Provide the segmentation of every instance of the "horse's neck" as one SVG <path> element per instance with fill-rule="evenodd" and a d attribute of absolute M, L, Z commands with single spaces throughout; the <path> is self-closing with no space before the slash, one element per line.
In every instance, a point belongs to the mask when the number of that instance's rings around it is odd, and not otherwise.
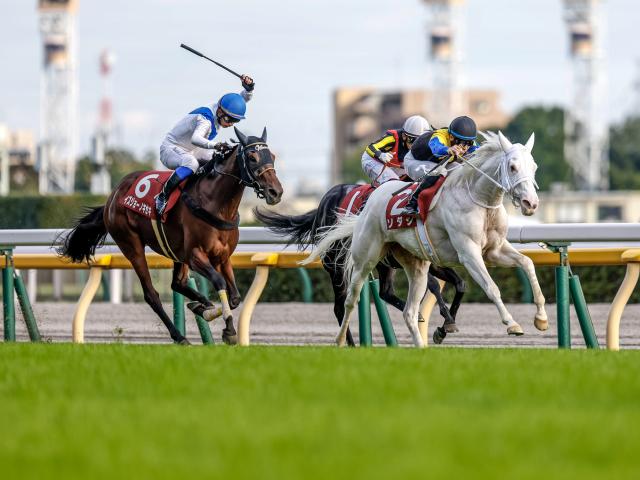
<path fill-rule="evenodd" d="M 499 184 L 500 182 L 500 165 L 502 161 L 502 155 L 499 151 L 491 157 L 486 159 L 479 165 L 475 163 L 473 164 L 486 175 L 483 175 L 468 165 L 460 168 L 457 184 L 465 189 L 468 188 L 470 193 L 475 201 L 482 204 L 490 206 L 496 206 L 502 203 L 504 191 L 488 178 L 489 177 Z"/>
<path fill-rule="evenodd" d="M 236 153 L 234 153 L 220 165 L 216 167 L 217 171 L 222 173 L 216 173 L 213 177 L 207 176 L 200 179 L 195 186 L 195 192 L 201 206 L 210 213 L 221 218 L 232 222 L 236 217 L 243 194 L 244 190 L 244 185 L 239 182 L 240 172 L 236 165 Z"/>

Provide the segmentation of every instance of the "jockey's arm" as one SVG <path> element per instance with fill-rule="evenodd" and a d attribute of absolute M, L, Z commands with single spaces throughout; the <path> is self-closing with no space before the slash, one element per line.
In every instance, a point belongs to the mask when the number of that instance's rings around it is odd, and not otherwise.
<path fill-rule="evenodd" d="M 248 91 L 243 89 L 240 93 L 240 94 L 244 99 L 247 103 L 248 102 L 252 99 L 253 95 L 253 91 Z"/>
<path fill-rule="evenodd" d="M 380 159 L 380 155 L 384 152 L 387 152 L 393 148 L 395 143 L 395 138 L 391 135 L 385 135 L 385 136 L 367 146 L 366 151 L 367 154 L 376 159 Z"/>
<path fill-rule="evenodd" d="M 205 117 L 201 115 L 197 115 L 196 120 L 196 126 L 193 132 L 191 139 L 191 143 L 195 146 L 206 149 L 211 149 L 218 143 L 208 139 L 209 134 L 211 129 L 211 123 Z"/>
<path fill-rule="evenodd" d="M 443 157 L 449 155 L 449 149 L 450 147 L 446 145 L 443 138 L 442 139 L 439 131 L 432 136 L 429 142 L 429 147 L 434 155 L 438 157 Z"/>

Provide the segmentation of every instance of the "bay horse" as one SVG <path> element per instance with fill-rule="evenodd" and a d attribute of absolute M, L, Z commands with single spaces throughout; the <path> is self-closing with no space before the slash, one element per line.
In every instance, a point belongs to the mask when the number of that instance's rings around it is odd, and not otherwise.
<path fill-rule="evenodd" d="M 508 194 L 524 215 L 534 215 L 539 202 L 536 190 L 535 173 L 538 168 L 531 154 L 535 139 L 533 133 L 525 145 L 513 144 L 500 132 L 496 134 L 489 132 L 484 135 L 486 140 L 470 158 L 449 173 L 442 187 L 440 199 L 429 214 L 426 226 L 435 254 L 432 259 L 424 251 L 412 229 L 389 230 L 386 226 L 385 209 L 396 192 L 402 189 L 402 181 L 387 181 L 373 192 L 360 216 L 343 216 L 336 225 L 325 232 L 316 249 L 303 263 L 308 263 L 328 255 L 332 255 L 335 242 L 340 242 L 345 261 L 345 275 L 348 285 L 343 321 L 336 341 L 339 346 L 344 345 L 350 317 L 367 276 L 389 251 L 403 267 L 409 279 L 409 292 L 403 318 L 417 347 L 423 347 L 424 343 L 418 328 L 419 305 L 426 289 L 428 267 L 435 260 L 444 265 L 462 264 L 495 305 L 509 335 L 523 335 L 523 329 L 505 308 L 498 288 L 487 271 L 485 261 L 498 266 L 509 267 L 520 266 L 526 273 L 532 287 L 536 309 L 534 324 L 538 330 L 547 330 L 548 324 L 545 303 L 532 260 L 518 252 L 506 239 L 508 218 L 503 203 L 504 193 Z"/>
<path fill-rule="evenodd" d="M 238 243 L 239 206 L 246 186 L 252 188 L 259 198 L 264 198 L 267 204 L 273 205 L 280 201 L 283 191 L 274 167 L 275 157 L 268 148 L 266 127 L 260 137 L 246 136 L 234 126 L 239 143 L 223 154 L 215 155 L 190 178 L 182 189 L 181 199 L 167 215 L 166 222 L 159 226 L 151 219 L 134 212 L 122 205 L 121 199 L 138 180 L 149 172 L 135 172 L 125 176 L 108 198 L 105 205 L 91 209 L 74 227 L 64 239 L 58 253 L 76 262 L 89 261 L 109 233 L 124 255 L 131 263 L 142 285 L 145 300 L 164 323 L 173 341 L 179 344 L 189 344 L 187 340 L 177 329 L 163 308 L 158 293 L 153 287 L 145 255 L 145 246 L 164 256 L 173 257 L 174 263 L 171 289 L 194 301 L 187 306 L 193 311 L 210 321 L 220 313 L 206 297 L 187 285 L 189 268 L 202 275 L 212 283 L 220 299 L 225 326 L 222 335 L 223 341 L 230 344 L 238 343 L 231 310 L 240 304 L 240 295 L 236 285 L 230 258 Z M 159 228 L 163 228 L 166 241 L 161 245 L 155 232 Z"/>
<path fill-rule="evenodd" d="M 340 206 L 351 191 L 361 185 L 354 184 L 340 184 L 333 187 L 323 196 L 317 209 L 301 215 L 290 216 L 254 209 L 255 216 L 273 232 L 288 238 L 288 244 L 296 244 L 300 250 L 318 244 L 325 229 L 336 224 L 339 218 Z M 443 325 L 436 328 L 433 334 L 433 341 L 440 345 L 448 333 L 454 333 L 458 331 L 455 321 L 458 309 L 466 288 L 465 282 L 453 269 L 431 265 L 429 269 L 428 288 L 434 295 L 438 303 L 440 313 L 444 319 Z M 322 258 L 323 267 L 330 277 L 334 294 L 334 313 L 340 326 L 343 320 L 345 300 L 347 296 L 347 285 L 344 279 L 344 266 L 338 260 L 341 245 L 337 242 Z M 402 312 L 406 303 L 396 295 L 394 289 L 395 269 L 402 268 L 394 258 L 390 255 L 376 265 L 379 281 L 380 298 Z M 457 289 L 451 305 L 449 309 L 442 296 L 438 278 L 452 284 Z M 351 331 L 347 330 L 347 342 L 349 346 L 355 346 Z"/>

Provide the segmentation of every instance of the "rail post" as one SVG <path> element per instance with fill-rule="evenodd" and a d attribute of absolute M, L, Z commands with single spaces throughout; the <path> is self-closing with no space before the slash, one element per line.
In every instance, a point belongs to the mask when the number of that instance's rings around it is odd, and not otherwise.
<path fill-rule="evenodd" d="M 36 342 L 40 342 L 41 338 L 35 317 L 32 309 L 27 290 L 25 287 L 22 277 L 18 271 L 14 271 L 14 283 L 17 296 L 29 336 L 31 341 Z"/>
<path fill-rule="evenodd" d="M 549 250 L 559 254 L 560 258 L 560 265 L 555 268 L 555 278 L 557 310 L 557 324 L 558 348 L 571 348 L 570 325 L 570 303 L 569 280 L 568 253 L 569 242 L 549 242 L 545 244 Z"/>
<path fill-rule="evenodd" d="M 202 340 L 203 344 L 213 344 L 214 342 L 212 334 L 207 321 L 202 317 L 196 314 L 196 323 L 198 327 Z M 196 287 L 196 280 L 191 276 L 188 281 L 188 286 L 194 289 L 198 289 L 202 294 L 202 291 Z"/>
<path fill-rule="evenodd" d="M 238 337 L 239 345 L 244 346 L 248 346 L 250 342 L 250 337 L 249 333 L 252 314 L 255 307 L 266 285 L 269 273 L 269 268 L 277 265 L 279 257 L 279 253 L 256 253 L 251 258 L 251 262 L 256 265 L 256 273 L 253 281 L 245 297 L 238 321 Z"/>
<path fill-rule="evenodd" d="M 571 273 L 569 280 L 570 293 L 575 310 L 578 317 L 580 326 L 587 348 L 594 349 L 598 349 L 599 345 L 590 314 L 578 276 Z"/>
<path fill-rule="evenodd" d="M 4 246 L 0 248 L 0 252 L 5 258 L 5 266 L 2 272 L 3 296 L 3 304 L 4 340 L 7 342 L 16 340 L 15 331 L 15 303 L 14 299 L 13 252 L 13 247 L 8 247 Z"/>
<path fill-rule="evenodd" d="M 184 336 L 186 335 L 185 321 L 184 302 L 184 297 L 180 293 L 173 291 L 173 314 L 174 324 L 177 330 Z"/>
<path fill-rule="evenodd" d="M 302 282 L 302 298 L 304 303 L 312 303 L 313 299 L 313 292 L 312 283 L 309 274 L 306 269 L 307 268 L 302 267 L 298 267 L 296 270 L 298 271 L 300 278 Z"/>
<path fill-rule="evenodd" d="M 74 343 L 84 343 L 84 327 L 87 311 L 101 283 L 102 272 L 104 268 L 110 266 L 112 255 L 105 255 L 90 266 L 89 277 L 78 301 L 74 315 L 72 325 L 72 338 Z"/>
<path fill-rule="evenodd" d="M 370 287 L 376 310 L 379 320 L 385 341 L 387 346 L 398 346 L 397 340 L 395 334 L 389 315 L 387 307 L 379 295 L 379 279 L 372 279 L 374 280 L 369 280 L 368 285 Z"/>
<path fill-rule="evenodd" d="M 368 284 L 365 280 L 361 290 L 358 305 L 359 327 L 359 340 L 361 346 L 372 346 L 371 319 L 371 312 L 370 297 Z"/>

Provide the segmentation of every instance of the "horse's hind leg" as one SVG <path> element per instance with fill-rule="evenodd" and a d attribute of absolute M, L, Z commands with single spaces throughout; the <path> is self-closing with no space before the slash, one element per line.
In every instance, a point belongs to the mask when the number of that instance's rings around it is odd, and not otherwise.
<path fill-rule="evenodd" d="M 406 302 L 398 297 L 395 293 L 393 284 L 395 276 L 395 270 L 391 267 L 382 263 L 377 263 L 376 269 L 379 275 L 380 291 L 380 298 L 402 312 L 405 308 Z"/>
<path fill-rule="evenodd" d="M 153 286 L 146 259 L 143 245 L 138 236 L 130 236 L 124 241 L 117 241 L 118 245 L 125 256 L 131 263 L 141 283 L 144 294 L 144 299 L 160 318 L 169 332 L 172 339 L 179 344 L 189 344 L 188 340 L 177 330 L 174 324 L 164 310 L 158 293 Z"/>
<path fill-rule="evenodd" d="M 424 342 L 418 328 L 418 315 L 421 302 L 427 290 L 429 262 L 420 259 L 403 250 L 397 249 L 394 250 L 394 256 L 403 267 L 407 275 L 409 283 L 409 290 L 404 315 L 405 322 L 411 334 L 415 346 L 419 348 L 424 347 Z"/>
<path fill-rule="evenodd" d="M 340 327 L 342 325 L 345 308 L 345 303 L 347 295 L 343 269 L 336 265 L 333 259 L 326 262 L 323 261 L 323 266 L 324 268 L 330 276 L 334 294 L 334 313 Z M 356 346 L 350 329 L 348 329 L 346 335 L 346 339 L 348 346 Z"/>

